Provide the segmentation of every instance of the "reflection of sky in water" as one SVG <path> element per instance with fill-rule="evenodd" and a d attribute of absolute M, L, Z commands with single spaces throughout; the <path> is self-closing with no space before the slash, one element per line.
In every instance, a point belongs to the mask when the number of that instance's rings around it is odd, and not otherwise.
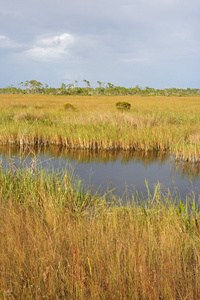
<path fill-rule="evenodd" d="M 200 189 L 200 176 L 195 179 L 184 173 L 183 175 L 180 171 L 176 171 L 169 159 L 163 160 L 162 162 L 154 160 L 146 164 L 140 159 L 132 159 L 124 164 L 121 158 L 117 158 L 113 161 L 106 160 L 106 163 L 96 159 L 86 161 L 82 158 L 78 161 L 76 158 L 65 155 L 61 155 L 57 157 L 53 157 L 49 152 L 41 153 L 37 162 L 37 166 L 49 169 L 50 170 L 66 169 L 70 170 L 74 169 L 74 175 L 76 175 L 83 180 L 88 185 L 93 186 L 95 192 L 97 189 L 101 192 L 106 192 L 107 187 L 116 189 L 114 193 L 121 195 L 127 187 L 129 191 L 136 190 L 140 193 L 147 194 L 147 189 L 145 183 L 146 179 L 150 190 L 152 194 L 158 181 L 160 184 L 164 193 L 169 189 L 174 196 L 175 192 L 173 180 L 182 198 L 194 191 L 198 197 Z M 1 154 L 2 161 L 4 166 L 8 163 L 8 156 L 4 154 Z M 16 152 L 12 157 L 16 162 L 17 165 L 19 161 L 19 157 Z M 29 155 L 26 161 L 26 165 L 30 165 L 32 159 Z"/>

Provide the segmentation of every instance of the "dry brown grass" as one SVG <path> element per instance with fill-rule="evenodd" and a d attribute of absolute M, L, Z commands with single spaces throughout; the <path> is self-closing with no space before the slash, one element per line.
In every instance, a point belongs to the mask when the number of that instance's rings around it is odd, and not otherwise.
<path fill-rule="evenodd" d="M 128 96 L 73 96 L 29 95 L 0 95 L 0 105 L 1 109 L 0 118 L 0 143 L 3 144 L 13 143 L 18 144 L 38 144 L 45 145 L 49 144 L 60 145 L 70 148 L 99 149 L 121 149 L 125 150 L 164 151 L 175 153 L 185 159 L 199 160 L 200 150 L 200 97 L 150 97 Z M 120 112 L 116 110 L 115 105 L 118 101 L 128 101 L 131 105 L 131 110 L 128 112 Z M 70 103 L 79 110 L 74 112 L 64 110 L 64 104 Z"/>
<path fill-rule="evenodd" d="M 0 215 L 0 294 L 2 299 L 153 299 L 198 299 L 200 292 L 200 244 L 199 215 L 190 219 L 176 210 L 173 205 L 167 207 L 158 202 L 148 209 L 142 209 L 142 207 L 119 207 L 108 208 L 104 205 L 94 207 L 91 212 L 86 210 L 81 213 L 76 213 L 72 210 L 59 206 L 60 193 L 51 194 L 43 181 L 44 185 L 37 192 L 39 197 L 33 199 L 31 195 L 32 191 L 26 192 L 26 198 L 23 204 L 17 203 L 13 192 L 13 197 L 8 197 L 6 204 L 1 194 Z"/>

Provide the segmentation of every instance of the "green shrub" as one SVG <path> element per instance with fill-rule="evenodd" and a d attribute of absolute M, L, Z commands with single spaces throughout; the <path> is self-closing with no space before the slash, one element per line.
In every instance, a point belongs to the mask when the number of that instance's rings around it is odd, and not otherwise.
<path fill-rule="evenodd" d="M 78 111 L 78 109 L 71 104 L 70 103 L 66 103 L 64 106 L 64 109 L 70 111 Z"/>
<path fill-rule="evenodd" d="M 131 106 L 131 104 L 127 102 L 117 102 L 116 104 L 116 108 L 119 110 L 126 111 L 130 110 Z"/>

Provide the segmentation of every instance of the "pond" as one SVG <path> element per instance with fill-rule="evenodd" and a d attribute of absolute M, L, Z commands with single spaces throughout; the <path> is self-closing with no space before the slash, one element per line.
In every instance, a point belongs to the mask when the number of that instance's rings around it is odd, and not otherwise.
<path fill-rule="evenodd" d="M 35 163 L 37 168 L 42 168 L 48 170 L 48 172 L 66 169 L 82 180 L 86 187 L 90 187 L 94 194 L 97 190 L 99 194 L 103 194 L 109 190 L 112 190 L 114 195 L 122 197 L 126 197 L 137 191 L 141 195 L 147 195 L 147 185 L 150 192 L 153 193 L 156 185 L 159 183 L 164 194 L 167 193 L 169 189 L 173 197 L 179 196 L 184 200 L 188 196 L 196 195 L 197 200 L 200 193 L 200 164 L 193 164 L 181 161 L 177 162 L 174 158 L 162 153 L 150 153 L 122 151 L 118 152 L 104 151 L 100 152 L 62 149 L 51 147 L 47 149 L 21 149 L 9 147 L 0 147 L 0 157 L 3 168 L 7 168 L 12 160 L 13 165 L 29 168 Z"/>

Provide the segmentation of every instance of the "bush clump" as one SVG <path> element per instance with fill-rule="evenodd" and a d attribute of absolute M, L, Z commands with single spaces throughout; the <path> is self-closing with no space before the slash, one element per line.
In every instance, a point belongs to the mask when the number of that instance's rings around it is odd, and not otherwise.
<path fill-rule="evenodd" d="M 78 109 L 71 104 L 70 103 L 66 103 L 64 106 L 64 109 L 68 111 L 78 111 Z"/>
<path fill-rule="evenodd" d="M 127 102 L 117 102 L 116 104 L 116 108 L 119 110 L 123 111 L 127 111 L 130 110 L 131 106 L 131 104 Z"/>

